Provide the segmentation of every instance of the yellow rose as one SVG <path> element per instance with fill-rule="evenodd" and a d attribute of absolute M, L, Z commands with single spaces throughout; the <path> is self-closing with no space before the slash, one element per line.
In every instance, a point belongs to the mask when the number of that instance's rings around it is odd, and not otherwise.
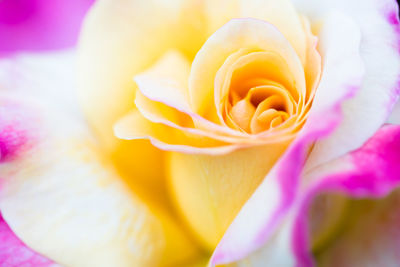
<path fill-rule="evenodd" d="M 234 3 L 191 1 L 169 3 L 149 2 L 122 1 L 119 5 L 101 0 L 92 11 L 86 23 L 81 41 L 82 80 L 84 85 L 80 92 L 83 105 L 94 127 L 107 139 L 111 139 L 111 126 L 124 112 L 131 111 L 115 125 L 116 135 L 122 139 L 149 138 L 154 146 L 166 151 L 164 164 L 165 168 L 167 189 L 177 210 L 205 250 L 212 252 L 239 210 L 295 137 L 306 121 L 321 74 L 321 61 L 316 47 L 317 39 L 312 33 L 308 19 L 298 14 L 290 1 L 265 1 L 261 4 L 243 2 L 242 17 L 257 17 L 227 21 L 238 15 L 237 11 L 223 19 L 219 18 L 221 13 L 215 13 L 215 8 L 222 8 L 226 5 L 234 7 Z M 147 148 L 138 145 L 144 141 L 123 142 L 121 146 L 130 146 L 123 153 L 136 172 L 134 180 L 151 179 L 145 172 L 157 170 L 163 172 L 160 162 L 153 160 L 154 155 L 142 155 Z M 105 41 L 102 31 L 104 27 L 112 27 L 111 36 Z M 141 165 L 144 171 L 137 171 L 136 165 Z M 111 150 L 118 150 L 118 145 L 111 145 Z M 133 78 L 138 89 L 135 95 Z M 257 4 L 258 15 L 254 13 Z M 195 11 L 206 9 L 205 13 Z M 109 71 L 102 74 L 103 68 Z"/>
<path fill-rule="evenodd" d="M 369 167 L 356 162 L 372 145 L 361 146 L 370 139 L 374 147 L 385 147 L 391 153 L 389 143 L 379 143 L 381 136 L 397 136 L 398 129 L 387 128 L 371 139 L 385 121 L 400 93 L 396 88 L 400 64 L 397 48 L 398 34 L 376 1 L 254 0 L 98 0 L 89 13 L 83 26 L 77 51 L 79 109 L 72 104 L 72 84 L 60 82 L 74 76 L 68 72 L 75 69 L 73 52 L 59 55 L 60 64 L 49 59 L 31 59 L 36 65 L 26 73 L 35 73 L 20 81 L 23 88 L 51 75 L 53 82 L 43 88 L 64 87 L 60 96 L 52 96 L 45 90 L 35 96 L 23 90 L 1 95 L 5 108 L 0 110 L 8 120 L 0 120 L 0 127 L 7 130 L 0 145 L 15 152 L 1 167 L 0 212 L 8 226 L 31 249 L 60 264 L 67 266 L 196 266 L 229 264 L 263 266 L 309 266 L 313 264 L 312 251 L 318 251 L 331 241 L 343 223 L 348 207 L 348 198 L 341 195 L 316 197 L 318 193 L 338 189 L 353 197 L 375 197 L 387 191 L 359 190 L 363 184 L 342 179 Z M 397 165 L 387 158 L 379 162 L 390 177 L 397 173 L 385 165 Z M 7 88 L 6 79 L 13 71 L 0 75 L 1 87 Z M 337 169 L 341 170 L 334 181 L 328 179 Z M 329 250 L 323 257 L 325 262 L 332 262 Z M 390 0 L 384 0 L 384 6 L 394 7 Z M 309 213 L 311 228 L 307 228 Z"/>

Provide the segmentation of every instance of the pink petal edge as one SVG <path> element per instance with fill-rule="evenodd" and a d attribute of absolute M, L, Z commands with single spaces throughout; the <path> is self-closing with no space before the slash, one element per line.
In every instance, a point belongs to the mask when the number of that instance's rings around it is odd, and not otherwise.
<path fill-rule="evenodd" d="M 0 212 L 0 266 L 5 267 L 45 267 L 54 265 L 52 261 L 44 257 L 33 251 L 24 244 L 13 232 L 5 221 Z"/>
<path fill-rule="evenodd" d="M 328 108 L 324 111 L 309 119 L 308 125 L 312 128 L 305 128 L 299 138 L 291 146 L 272 171 L 274 175 L 267 177 L 249 200 L 244 206 L 218 245 L 210 261 L 210 266 L 229 263 L 244 258 L 254 251 L 261 247 L 279 224 L 289 210 L 293 205 L 298 196 L 299 184 L 302 168 L 310 144 L 317 139 L 321 139 L 333 132 L 342 119 L 341 106 L 344 101 L 354 96 L 360 85 L 360 81 L 353 81 L 348 87 L 348 93 L 336 102 L 333 107 Z M 265 208 L 256 207 L 258 202 L 264 203 L 265 206 L 269 204 L 264 201 L 269 201 L 267 194 L 272 192 L 270 188 L 280 191 L 277 206 L 272 210 L 267 210 L 271 215 L 261 215 L 266 212 Z M 299 263 L 298 266 L 311 266 L 305 264 L 312 264 L 312 258 L 308 257 L 303 258 L 304 262 L 298 260 L 303 257 L 299 251 L 295 251 L 294 253 Z M 396 84 L 393 93 L 393 103 L 388 103 L 388 109 L 391 110 L 394 102 L 396 102 L 400 93 L 399 84 Z M 398 19 L 394 20 L 392 14 L 389 20 L 397 31 L 398 27 Z M 245 229 L 247 236 L 239 235 L 236 232 L 245 227 L 246 223 L 250 226 Z M 245 219 L 250 213 L 256 216 L 251 219 L 259 221 L 255 223 Z M 393 5 L 394 1 L 389 9 L 395 6 L 396 12 L 398 8 L 397 4 Z M 293 236 L 294 240 L 301 239 L 301 236 Z M 292 245 L 297 248 L 296 241 Z M 268 180 L 271 177 L 274 181 Z M 301 221 L 299 223 L 301 227 Z"/>
<path fill-rule="evenodd" d="M 385 15 L 388 21 L 397 35 L 397 42 L 393 45 L 397 47 L 397 51 L 398 51 L 400 55 L 400 30 L 399 9 L 398 2 L 393 0 L 385 8 L 383 12 Z M 393 109 L 397 102 L 398 102 L 400 93 L 400 74 L 398 77 L 397 83 L 394 88 L 392 97 L 391 98 L 389 103 L 388 104 L 389 112 Z M 390 112 L 389 113 L 390 116 Z"/>
<path fill-rule="evenodd" d="M 30 147 L 35 138 L 32 130 L 30 126 L 25 122 L 30 121 L 36 120 L 30 116 L 28 111 L 17 104 L 13 101 L 1 99 L 0 104 L 0 164 L 7 161 L 14 159 L 16 157 L 23 151 L 27 148 Z"/>
<path fill-rule="evenodd" d="M 396 125 L 386 125 L 379 130 L 363 147 L 343 157 L 343 160 L 351 162 L 354 166 L 353 170 L 341 173 L 332 174 L 322 179 L 309 189 L 305 194 L 297 214 L 292 230 L 292 246 L 293 252 L 296 257 L 298 267 L 305 267 L 314 266 L 313 257 L 310 251 L 310 241 L 308 235 L 308 210 L 313 200 L 318 194 L 328 192 L 339 192 L 354 198 L 380 198 L 385 196 L 391 192 L 400 185 L 400 126 Z"/>
<path fill-rule="evenodd" d="M 326 104 L 313 105 L 307 122 L 297 138 L 274 167 L 241 210 L 230 226 L 214 252 L 210 262 L 212 266 L 220 264 L 224 264 L 239 260 L 262 247 L 282 221 L 297 200 L 301 175 L 311 145 L 316 141 L 328 136 L 335 130 L 342 120 L 341 106 L 343 102 L 355 96 L 360 87 L 364 73 L 360 57 L 358 53 L 358 35 L 354 34 L 354 40 L 350 40 L 350 46 L 343 48 L 343 51 L 352 51 L 353 55 L 350 62 L 359 68 L 354 69 L 345 76 L 341 75 L 335 85 L 331 85 L 324 81 L 337 77 L 333 74 L 322 77 L 320 89 L 315 98 L 319 100 L 321 95 L 324 100 L 324 93 L 334 90 L 332 86 L 340 86 L 343 90 L 336 90 L 334 95 L 327 101 L 321 101 Z M 348 64 L 349 58 L 339 57 L 341 61 L 335 63 L 336 68 L 339 64 Z"/>
<path fill-rule="evenodd" d="M 31 146 L 35 139 L 32 129 L 28 126 L 26 122 L 31 122 L 35 119 L 28 115 L 32 113 L 29 110 L 21 108 L 21 106 L 9 100 L 2 99 L 0 107 L 0 165 L 19 156 L 24 151 Z M 43 267 L 53 265 L 52 261 L 35 252 L 25 245 L 13 232 L 3 218 L 0 210 L 0 266 L 5 267 L 18 267 L 22 266 L 27 267 Z M 0 192 L 1 194 L 1 189 L 4 185 L 4 177 L 0 177 Z"/>
<path fill-rule="evenodd" d="M 343 101 L 353 96 L 359 87 L 349 86 L 348 94 L 343 97 L 334 107 L 314 116 L 309 118 L 308 122 L 300 137 L 292 144 L 288 150 L 272 170 L 274 182 L 278 185 L 279 195 L 278 205 L 274 208 L 271 215 L 260 211 L 258 218 L 250 218 L 259 222 L 256 227 L 247 228 L 250 236 L 255 237 L 248 243 L 244 242 L 240 246 L 240 240 L 236 240 L 236 232 L 238 228 L 239 230 L 246 219 L 245 213 L 258 208 L 256 204 L 263 200 L 268 200 L 266 194 L 271 186 L 271 179 L 265 179 L 242 209 L 227 231 L 215 250 L 210 262 L 211 266 L 222 264 L 226 264 L 243 258 L 262 246 L 281 222 L 294 203 L 297 193 L 299 185 L 299 181 L 309 146 L 318 139 L 328 135 L 333 131 L 340 122 L 341 118 L 340 106 Z M 239 220 L 240 216 L 243 221 Z"/>

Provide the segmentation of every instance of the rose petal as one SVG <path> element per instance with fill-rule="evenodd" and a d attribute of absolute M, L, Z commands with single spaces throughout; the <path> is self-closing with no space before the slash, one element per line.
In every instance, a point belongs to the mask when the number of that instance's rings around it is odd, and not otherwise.
<path fill-rule="evenodd" d="M 397 188 L 400 184 L 400 126 L 384 126 L 361 148 L 345 156 L 317 168 L 305 176 L 308 183 L 313 183 L 310 189 L 305 192 L 295 218 L 293 232 L 293 251 L 297 258 L 298 266 L 311 266 L 313 261 L 310 252 L 310 238 L 308 234 L 308 208 L 317 195 L 333 193 L 341 193 L 351 198 L 383 198 L 369 204 L 364 201 L 366 205 L 371 205 L 358 217 L 352 218 L 351 216 L 357 213 L 357 205 L 352 207 L 351 214 L 343 214 L 349 223 L 345 223 L 342 232 L 336 234 L 332 244 L 325 248 L 319 257 L 319 261 L 324 261 L 323 266 L 377 266 L 382 265 L 389 266 L 393 263 L 397 263 L 399 259 L 396 248 L 399 237 L 396 229 L 398 222 L 397 218 L 398 194 Z M 393 215 L 381 220 L 388 211 Z M 390 192 L 395 192 L 393 196 L 387 197 Z"/>
<path fill-rule="evenodd" d="M 48 259 L 44 257 L 33 251 L 29 248 L 20 240 L 18 238 L 9 227 L 0 214 L 0 266 L 15 267 L 21 266 L 32 267 L 42 267 L 57 266 L 54 264 Z"/>
<path fill-rule="evenodd" d="M 362 38 L 360 54 L 365 66 L 365 74 L 362 80 L 362 86 L 357 94 L 343 106 L 344 119 L 335 133 L 325 140 L 320 141 L 316 144 L 310 157 L 308 169 L 335 158 L 359 147 L 375 133 L 387 119 L 399 94 L 398 83 L 400 73 L 399 40 L 398 6 L 396 2 L 391 0 L 377 1 L 373 0 L 363 1 L 344 1 L 293 0 L 298 11 L 307 16 L 314 23 L 322 22 L 332 10 L 342 12 L 352 18 L 360 29 Z M 326 98 L 331 97 L 332 92 L 326 92 Z M 313 102 L 318 105 L 318 100 Z M 321 39 L 321 44 L 325 41 Z M 325 73 L 333 72 L 330 70 Z"/>
<path fill-rule="evenodd" d="M 244 143 L 259 142 L 255 139 L 249 139 L 249 135 L 228 128 L 209 121 L 195 113 L 191 108 L 188 97 L 188 89 L 187 85 L 190 69 L 189 62 L 178 51 L 169 51 L 151 68 L 140 74 L 135 76 L 135 80 L 140 90 L 136 93 L 135 103 L 139 111 L 144 117 L 152 122 L 164 124 L 188 133 L 218 140 L 223 142 L 240 143 Z"/>
<path fill-rule="evenodd" d="M 108 151 L 119 171 L 134 177 L 134 183 L 141 183 L 150 191 L 163 184 L 163 174 L 161 168 L 152 168 L 153 164 L 162 165 L 162 153 L 156 149 L 146 140 L 139 140 L 132 142 L 117 139 L 114 135 L 112 128 L 115 122 L 134 107 L 134 100 L 136 85 L 132 78 L 149 67 L 168 50 L 173 49 L 180 50 L 186 57 L 192 57 L 204 40 L 202 30 L 204 22 L 202 18 L 201 12 L 193 12 L 200 10 L 202 5 L 199 1 L 173 0 L 175 1 L 151 0 L 147 1 L 137 0 L 132 1 L 120 0 L 113 1 L 99 0 L 91 10 L 85 21 L 82 31 L 79 46 L 78 68 L 79 82 L 79 97 L 82 108 L 90 125 L 94 128 L 96 135 L 100 140 L 99 144 Z M 132 158 L 137 158 L 133 164 Z"/>
<path fill-rule="evenodd" d="M 371 201 L 364 200 L 355 202 L 352 207 L 352 217 L 348 218 L 350 222 L 340 231 L 343 231 L 331 245 L 324 250 L 321 254 L 317 255 L 317 261 L 320 266 L 341 266 L 345 267 L 384 266 L 397 266 L 400 260 L 400 256 L 397 249 L 400 244 L 399 242 L 400 238 L 398 227 L 398 223 L 400 218 L 399 205 L 399 192 L 397 189 L 392 195 L 379 200 Z"/>
<path fill-rule="evenodd" d="M 249 17 L 264 20 L 274 25 L 285 37 L 289 41 L 296 51 L 304 65 L 306 60 L 307 40 L 299 15 L 290 0 L 282 0 L 278 1 L 274 0 L 241 0 L 239 4 L 240 6 L 240 17 Z"/>
<path fill-rule="evenodd" d="M 244 145 L 235 145 L 208 138 L 193 131 L 184 132 L 178 129 L 162 124 L 152 122 L 148 120 L 138 111 L 132 111 L 120 119 L 114 126 L 115 135 L 119 138 L 127 140 L 140 139 L 146 138 L 150 140 L 152 144 L 161 149 L 169 151 L 177 151 L 185 153 L 195 153 L 216 155 L 228 153 Z"/>
<path fill-rule="evenodd" d="M 129 1 L 118 0 L 114 1 L 100 0 L 95 4 L 85 21 L 80 40 L 79 49 L 79 66 L 80 86 L 79 95 L 83 109 L 90 123 L 108 147 L 114 148 L 116 140 L 112 131 L 112 126 L 118 118 L 122 116 L 132 108 L 136 86 L 132 79 L 137 74 L 149 67 L 168 50 L 175 49 L 182 51 L 187 57 L 192 57 L 199 48 L 204 40 L 203 34 L 201 30 L 204 24 L 201 18 L 201 12 L 194 12 L 201 9 L 201 3 L 194 1 L 177 0 L 171 1 L 155 0 L 143 1 L 139 0 Z"/>
<path fill-rule="evenodd" d="M 303 69 L 299 58 L 289 43 L 285 38 L 273 25 L 261 20 L 255 19 L 233 19 L 217 31 L 210 37 L 197 54 L 192 64 L 192 68 L 189 80 L 189 92 L 191 104 L 194 111 L 201 115 L 208 113 L 214 109 L 214 81 L 218 71 L 228 57 L 239 49 L 244 47 L 268 51 L 272 51 L 279 54 L 287 63 L 290 69 L 298 71 L 293 74 L 300 92 L 305 91 L 305 86 L 304 73 L 300 73 Z"/>
<path fill-rule="evenodd" d="M 322 79 L 319 90 L 331 92 L 331 98 L 316 95 L 316 102 L 319 98 L 325 100 L 315 104 L 303 129 L 295 140 L 269 173 L 243 208 L 233 222 L 215 251 L 212 260 L 212 264 L 221 264 L 231 262 L 243 258 L 264 245 L 268 246 L 268 238 L 274 238 L 273 234 L 290 210 L 297 196 L 297 189 L 300 184 L 301 174 L 308 152 L 315 141 L 330 135 L 342 118 L 340 110 L 341 104 L 356 92 L 358 83 L 363 75 L 361 58 L 357 52 L 359 47 L 359 34 L 358 29 L 345 15 L 337 15 L 342 19 L 340 24 L 336 25 L 336 29 L 328 26 L 334 26 L 328 23 L 326 30 L 334 30 L 333 34 L 329 35 L 332 40 L 346 40 L 339 43 L 334 42 L 327 46 L 327 51 L 331 56 L 329 62 L 335 62 L 333 68 L 338 69 L 347 69 L 347 65 L 356 67 L 338 75 L 325 69 L 325 74 Z M 286 257 L 274 257 L 283 254 L 265 252 L 274 260 L 291 261 Z M 339 18 L 335 15 L 331 16 L 332 22 Z M 334 83 L 324 82 L 324 79 L 334 81 Z M 282 249 L 285 254 L 285 248 L 281 246 L 276 249 Z"/>
<path fill-rule="evenodd" d="M 211 154 L 199 155 L 191 155 L 173 152 L 168 154 L 167 170 L 170 188 L 173 199 L 179 213 L 192 229 L 194 234 L 207 250 L 212 251 L 216 246 L 226 230 L 242 206 L 251 195 L 274 164 L 286 149 L 290 141 L 273 144 L 254 146 L 234 151 L 228 154 L 220 155 Z"/>
<path fill-rule="evenodd" d="M 299 16 L 290 0 L 283 0 L 279 1 L 271 0 L 218 0 L 219 1 L 214 0 L 210 1 L 206 1 L 206 13 L 209 27 L 207 28 L 210 35 L 213 33 L 233 18 L 254 18 L 266 21 L 274 25 L 290 42 L 303 62 L 305 61 L 306 49 L 306 37 Z"/>
<path fill-rule="evenodd" d="M 58 0 L 49 1 L 43 0 L 4 0 L 0 2 L 0 35 L 2 39 L 0 43 L 0 55 L 18 51 L 36 51 L 58 49 L 70 47 L 76 44 L 82 20 L 87 10 L 91 5 L 94 0 L 72 0 L 68 1 Z"/>
<path fill-rule="evenodd" d="M 388 120 L 388 123 L 396 124 L 400 124 L 400 102 L 398 101 L 395 105 L 390 116 Z"/>
<path fill-rule="evenodd" d="M 20 239 L 33 249 L 61 264 L 76 266 L 108 266 L 112 265 L 125 266 L 155 264 L 180 264 L 196 255 L 196 249 L 175 222 L 157 202 L 162 194 L 158 194 L 158 198 L 149 196 L 138 190 L 132 191 L 124 182 L 130 178 L 118 174 L 90 134 L 83 119 L 75 110 L 73 78 L 58 86 L 60 71 L 65 76 L 73 65 L 62 59 L 58 54 L 32 57 L 27 56 L 8 61 L 10 69 L 1 64 L 0 73 L 9 73 L 0 77 L 1 89 L 0 93 L 3 112 L 0 117 L 0 144 L 3 161 L 0 165 L 1 181 L 3 185 L 0 195 L 0 208 L 4 218 Z M 17 63 L 30 63 L 31 69 Z M 48 58 L 53 58 L 57 64 L 52 65 Z M 63 55 L 69 59 L 74 58 L 72 54 Z M 18 79 L 10 81 L 10 77 L 18 77 Z M 43 74 L 37 76 L 35 72 Z"/>

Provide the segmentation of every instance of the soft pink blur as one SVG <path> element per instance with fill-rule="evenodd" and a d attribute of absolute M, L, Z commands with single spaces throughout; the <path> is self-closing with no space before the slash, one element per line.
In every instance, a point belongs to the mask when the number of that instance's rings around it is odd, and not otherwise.
<path fill-rule="evenodd" d="M 0 55 L 3 55 L 19 51 L 37 51 L 61 49 L 73 46 L 77 40 L 83 18 L 91 4 L 95 1 L 93 0 L 0 0 Z"/>

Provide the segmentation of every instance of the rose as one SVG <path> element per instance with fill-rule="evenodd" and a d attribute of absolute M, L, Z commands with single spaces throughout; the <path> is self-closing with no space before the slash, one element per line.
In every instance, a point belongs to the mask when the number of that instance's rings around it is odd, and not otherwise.
<path fill-rule="evenodd" d="M 139 90 L 136 94 L 135 104 L 138 108 L 115 125 L 116 135 L 125 139 L 148 136 L 159 149 L 178 151 L 167 155 L 169 159 L 169 175 L 178 206 L 203 243 L 211 250 L 215 247 L 237 212 L 296 136 L 307 118 L 319 80 L 321 69 L 320 57 L 316 49 L 316 41 L 306 20 L 295 19 L 295 13 L 285 5 L 276 7 L 289 12 L 278 16 L 291 17 L 293 25 L 287 26 L 289 36 L 301 39 L 294 48 L 273 25 L 254 19 L 243 19 L 229 22 L 209 38 L 197 54 L 190 69 L 190 63 L 178 52 L 167 53 L 155 66 L 146 72 L 135 77 Z M 233 194 L 235 201 L 223 201 L 227 194 Z M 209 196 L 211 190 L 216 192 L 216 196 Z M 186 155 L 180 152 L 195 154 Z"/>
<path fill-rule="evenodd" d="M 131 78 L 135 76 L 139 88 L 135 101 L 139 109 L 116 125 L 117 134 L 126 137 L 136 137 L 138 128 L 132 127 L 132 120 L 141 119 L 144 133 L 156 137 L 154 144 L 168 150 L 166 163 L 179 208 L 203 246 L 213 249 L 220 236 L 224 235 L 211 260 L 212 264 L 236 261 L 250 255 L 245 261 L 260 265 L 290 265 L 296 260 L 300 266 L 311 262 L 307 240 L 308 210 L 311 204 L 311 234 L 315 251 L 335 240 L 335 244 L 317 257 L 320 262 L 335 265 L 332 257 L 343 252 L 341 242 L 351 241 L 356 245 L 358 233 L 333 239 L 346 216 L 347 198 L 326 193 L 335 190 L 353 197 L 382 197 L 397 185 L 398 143 L 398 126 L 387 126 L 375 133 L 385 120 L 397 95 L 395 84 L 399 70 L 396 31 L 387 23 L 389 18 L 397 24 L 397 16 L 391 3 L 384 3 L 378 8 L 369 8 L 377 3 L 364 3 L 366 10 L 357 10 L 352 4 L 326 3 L 316 6 L 313 1 L 295 2 L 297 11 L 284 1 L 247 1 L 241 6 L 219 2 L 206 3 L 208 31 L 202 31 L 202 13 L 191 3 L 168 5 L 163 9 L 162 3 L 140 2 L 132 3 L 133 12 L 127 5 L 103 1 L 98 3 L 89 16 L 82 36 L 80 52 L 83 82 L 81 99 L 87 114 L 112 162 L 119 168 L 121 177 L 106 163 L 101 163 L 98 150 L 92 148 L 84 128 L 52 106 L 47 109 L 51 111 L 20 125 L 14 123 L 12 129 L 16 140 L 33 140 L 31 144 L 6 141 L 7 145 L 17 143 L 14 159 L 4 165 L 6 180 L 0 203 L 0 208 L 12 228 L 28 245 L 58 262 L 69 265 L 145 265 L 161 263 L 175 264 L 196 256 L 196 251 L 171 217 L 162 208 L 162 201 L 154 198 L 154 185 L 162 181 L 154 168 L 149 168 L 160 153 L 145 142 L 118 141 L 112 137 L 112 126 L 115 120 L 133 106 L 129 95 L 133 94 Z M 235 72 L 230 80 L 229 71 L 240 64 L 244 74 L 256 60 L 260 69 L 277 65 L 284 73 L 276 73 L 254 91 L 238 96 L 234 106 L 226 97 L 225 84 L 215 86 L 216 106 L 206 90 L 213 87 L 212 81 L 235 81 Z M 302 30 L 307 29 L 306 18 L 299 19 L 299 14 L 309 19 L 318 37 L 323 71 L 320 84 L 313 91 L 307 75 L 318 77 L 318 63 L 307 69 L 308 57 L 302 57 Z M 231 21 L 213 34 L 197 54 L 190 70 L 190 102 L 171 89 L 181 86 L 186 90 L 184 70 L 188 70 L 186 59 L 173 52 L 163 56 L 171 47 L 190 58 L 200 49 L 204 32 L 213 32 L 231 18 L 239 16 L 238 9 L 243 16 L 258 18 Z M 290 103 L 295 104 L 306 103 L 302 109 L 306 122 L 295 123 L 289 138 L 281 132 L 273 136 L 275 129 L 264 131 L 288 120 L 291 114 Z M 360 255 L 351 251 L 342 261 L 342 265 L 363 264 Z M 304 42 L 307 54 L 316 55 L 310 33 Z M 384 213 L 385 209 L 379 208 L 370 218 L 371 223 L 356 224 L 367 229 L 374 226 L 374 217 Z M 132 197 L 120 183 L 122 177 L 139 197 Z M 287 77 L 296 80 L 296 86 L 276 86 L 277 81 L 285 83 Z M 237 45 L 235 37 L 245 51 L 226 51 L 226 47 Z M 151 15 L 161 15 L 155 22 L 145 24 L 140 22 Z M 252 103 L 254 95 L 260 92 L 268 94 L 256 104 Z M 55 129 L 51 123 L 59 122 L 62 117 L 68 125 Z M 385 53 L 392 56 L 382 63 L 375 58 Z M 253 116 L 249 102 L 261 110 Z M 226 233 L 225 229 L 241 207 L 240 211 Z M 271 21 L 283 34 L 270 25 L 259 20 Z M 250 171 L 252 180 L 239 172 Z M 136 28 L 125 28 L 132 19 Z M 199 178 L 207 179 L 208 187 L 199 182 Z M 168 131 L 160 136 L 157 126 Z M 276 114 L 270 106 L 286 112 Z M 180 152 L 195 152 L 203 155 L 188 155 Z M 382 238 L 383 245 L 390 245 L 389 239 Z M 250 77 L 241 76 L 240 85 Z M 39 225 L 25 224 L 33 221 L 41 221 Z M 377 32 L 383 37 L 377 41 L 374 37 Z M 262 123 L 252 123 L 260 115 Z M 256 188 L 246 205 L 241 206 Z M 151 201 L 145 195 L 152 191 Z M 216 12 L 220 4 L 224 12 Z M 380 259 L 388 261 L 387 253 Z M 9 113 L 5 113 L 7 118 L 15 118 Z M 263 154 L 269 161 L 264 165 Z M 364 105 L 372 96 L 374 101 Z M 323 198 L 329 205 L 321 205 Z M 20 172 L 21 167 L 31 172 Z M 392 198 L 382 203 L 392 203 Z M 303 76 L 295 74 L 303 70 Z"/>
<path fill-rule="evenodd" d="M 224 133 L 232 139 L 229 139 L 218 131 L 224 131 L 202 120 L 204 118 L 210 122 L 219 122 L 214 118 L 223 117 L 219 121 L 231 128 L 235 128 L 235 122 L 229 121 L 231 115 L 228 110 L 224 115 L 224 106 L 218 106 L 224 97 L 218 95 L 222 89 L 219 80 L 230 81 L 222 73 L 237 59 L 229 60 L 237 50 L 249 48 L 254 50 L 254 45 L 260 50 L 264 50 L 259 43 L 255 44 L 250 41 L 236 44 L 234 40 L 251 39 L 251 31 L 258 27 L 257 38 L 262 39 L 268 31 L 253 20 L 247 21 L 242 20 L 230 23 L 215 33 L 202 47 L 193 60 L 191 70 L 187 66 L 191 63 L 171 54 L 168 55 L 158 63 L 149 63 L 157 66 L 139 75 L 133 71 L 134 67 L 130 66 L 131 73 L 127 77 L 134 77 L 139 89 L 137 93 L 135 102 L 140 112 L 134 111 L 116 126 L 117 135 L 124 138 L 133 138 L 143 136 L 150 136 L 153 144 L 163 149 L 188 152 L 207 153 L 218 153 L 218 149 L 231 149 L 235 146 L 245 146 L 243 140 L 233 140 L 232 133 Z M 245 155 L 243 151 L 230 153 L 226 157 L 196 156 L 169 153 L 171 170 L 170 174 L 173 186 L 173 190 L 176 196 L 179 208 L 193 229 L 210 248 L 214 247 L 243 202 L 248 197 L 264 176 L 262 172 L 267 172 L 276 159 L 270 156 L 271 161 L 269 164 L 262 161 L 254 163 L 254 156 L 250 153 L 262 155 L 260 151 L 255 152 L 250 148 Z M 310 111 L 316 116 L 315 121 L 321 124 L 322 120 L 317 116 L 324 116 L 324 122 L 332 120 L 320 129 L 311 129 L 309 134 L 316 131 L 329 131 L 330 124 L 334 124 L 338 119 L 334 117 L 336 105 L 353 93 L 347 87 L 359 88 L 357 84 L 363 82 L 363 58 L 359 55 L 358 48 L 360 39 L 356 24 L 349 18 L 342 14 L 329 14 L 330 7 L 326 7 L 328 11 L 323 11 L 325 22 L 325 26 L 320 33 L 320 50 L 326 60 L 325 65 L 326 73 L 317 92 L 317 100 L 313 104 L 314 110 Z M 309 39 L 299 26 L 298 16 L 293 9 L 287 6 L 274 9 L 269 6 L 277 3 L 259 3 L 249 2 L 243 3 L 240 7 L 242 14 L 232 11 L 232 14 L 221 12 L 210 13 L 209 22 L 212 33 L 231 18 L 242 15 L 246 17 L 257 17 L 274 23 L 294 45 L 298 55 L 302 56 L 301 49 L 302 41 Z M 316 165 L 345 153 L 360 146 L 366 140 L 363 136 L 374 128 L 373 122 L 351 138 L 347 136 L 345 140 L 341 135 L 349 135 L 347 131 L 354 132 L 354 125 L 347 130 L 346 124 L 350 121 L 361 124 L 366 124 L 363 120 L 354 114 L 344 117 L 349 121 L 345 121 L 334 136 L 326 140 L 318 142 L 308 164 Z M 132 36 L 125 37 L 127 53 L 134 54 L 134 44 L 129 43 L 130 38 L 133 43 L 139 37 L 134 37 L 132 32 Z M 87 88 L 93 88 L 98 95 L 99 88 L 106 88 L 100 91 L 110 91 L 107 84 L 114 83 L 114 78 L 110 82 L 101 80 L 106 86 L 88 84 Z M 279 157 L 285 148 L 285 144 L 281 144 L 281 149 L 275 147 L 264 152 L 271 156 L 271 151 Z M 93 113 L 93 121 L 105 118 L 99 110 L 89 107 L 89 112 Z M 217 197 L 223 198 L 233 191 L 238 202 L 225 202 Z M 346 50 L 338 49 L 339 44 L 332 44 L 333 39 L 346 40 Z M 343 67 L 334 66 L 330 65 L 330 60 L 337 62 L 334 58 L 342 59 Z M 336 32 L 337 25 L 347 25 L 348 31 L 340 33 Z M 89 57 L 84 60 L 88 63 L 88 68 L 92 68 L 97 53 L 94 57 Z M 218 9 L 218 4 L 226 9 L 226 3 L 211 3 L 209 9 Z M 255 164 L 250 169 L 248 176 L 243 176 L 245 166 L 251 163 Z M 307 146 L 315 140 L 298 141 L 299 146 Z M 354 100 L 354 106 L 347 109 L 362 109 L 360 102 Z M 226 21 L 216 21 L 221 13 L 227 14 Z M 178 27 L 179 34 L 195 40 L 187 33 Z M 215 100 L 206 96 L 214 94 L 205 91 L 215 89 Z M 213 107 L 222 111 L 218 114 L 210 115 L 206 111 L 213 113 Z M 228 168 L 215 167 L 227 162 L 231 161 Z M 365 91 L 358 93 L 359 100 L 363 94 L 371 94 L 367 88 Z M 332 73 L 330 69 L 336 69 L 340 68 L 343 73 Z M 114 61 L 119 59 L 114 52 L 109 52 Z M 285 13 L 270 14 L 269 10 L 278 10 Z M 85 80 L 97 77 L 93 75 L 83 75 Z M 88 40 L 94 42 L 97 46 L 98 40 L 90 36 Z M 168 33 L 173 39 L 174 33 L 173 26 Z M 132 108 L 133 97 L 125 110 Z M 111 49 L 107 47 L 101 51 L 115 51 L 112 45 Z M 97 101 L 94 105 L 104 106 L 103 101 Z M 350 140 L 356 140 L 354 144 L 342 144 Z M 342 50 L 342 54 L 334 54 L 336 49 Z M 161 32 L 161 37 L 153 36 L 154 41 L 158 38 L 165 38 Z M 88 102 L 93 98 L 93 94 L 89 93 Z M 103 65 L 96 64 L 100 68 L 99 73 L 105 72 L 101 70 Z M 209 197 L 210 191 L 215 192 L 215 196 Z M 279 18 L 292 18 L 281 22 Z M 306 48 L 313 46 L 309 40 Z M 119 64 L 114 68 L 120 73 Z M 93 46 L 89 44 L 87 50 L 92 50 Z M 214 143 L 206 138 L 210 137 L 214 138 Z M 133 56 L 130 64 L 136 63 Z M 285 61 L 295 62 L 285 57 Z M 201 109 L 201 104 L 209 106 Z M 332 143 L 338 148 L 332 149 Z M 224 188 L 229 188 L 227 192 L 223 192 Z M 267 50 L 275 51 L 270 46 Z M 123 88 L 117 85 L 112 88 Z M 108 116 L 113 113 L 107 110 Z M 333 117 L 321 115 L 325 113 Z M 313 20 L 318 20 L 315 14 Z M 318 22 L 313 22 L 314 28 Z M 340 93 L 337 88 L 343 88 Z M 120 93 L 125 98 L 126 93 Z M 262 142 L 259 137 L 256 142 Z M 260 170 L 260 165 L 266 169 Z M 333 95 L 333 91 L 336 91 L 337 95 Z M 249 127 L 248 123 L 243 128 Z M 196 138 L 195 134 L 202 137 Z M 218 234 L 216 229 L 221 229 Z M 286 5 L 281 1 L 280 5 Z M 365 129 L 371 126 L 371 130 Z M 216 215 L 210 215 L 213 211 Z M 110 127 L 106 126 L 108 132 Z M 168 77 L 169 73 L 173 78 Z M 121 44 L 117 40 L 117 45 Z M 230 101 L 225 101 L 222 105 Z M 237 155 L 242 152 L 242 156 Z M 304 64 L 300 67 L 305 68 Z M 245 120 L 244 124 L 249 121 Z M 205 98 L 202 94 L 206 94 Z"/>

